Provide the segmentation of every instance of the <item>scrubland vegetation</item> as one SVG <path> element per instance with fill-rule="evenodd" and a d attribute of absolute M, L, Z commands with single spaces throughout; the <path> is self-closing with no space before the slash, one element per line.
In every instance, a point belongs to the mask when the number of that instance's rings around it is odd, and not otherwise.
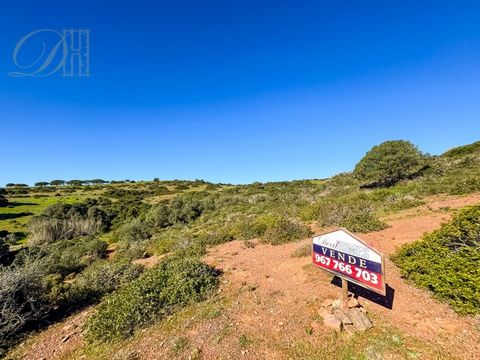
<path fill-rule="evenodd" d="M 213 184 L 200 180 L 190 181 L 110 182 L 103 181 L 58 180 L 38 182 L 34 188 L 12 183 L 0 194 L 0 298 L 0 349 L 6 350 L 25 335 L 92 303 L 100 303 L 88 323 L 88 341 L 108 341 L 128 337 L 140 328 L 160 319 L 187 304 L 205 299 L 217 285 L 219 274 L 200 260 L 207 247 L 234 240 L 258 239 L 263 242 L 275 245 L 306 238 L 312 234 L 310 224 L 316 224 L 321 228 L 341 226 L 356 232 L 379 231 L 388 225 L 379 219 L 387 214 L 423 204 L 425 197 L 436 194 L 465 194 L 480 191 L 480 147 L 477 143 L 451 150 L 439 157 L 423 154 L 408 142 L 394 141 L 375 146 L 358 164 L 352 173 L 339 174 L 329 179 L 243 185 Z M 459 215 L 453 222 L 415 244 L 405 247 L 394 258 L 404 275 L 418 285 L 429 289 L 452 304 L 457 311 L 473 314 L 478 312 L 480 210 L 476 208 Z M 153 255 L 165 255 L 165 259 L 152 269 L 145 270 L 131 261 Z M 443 278 L 429 272 L 438 266 L 448 268 Z M 430 260 L 436 267 L 425 269 Z M 33 207 L 31 212 L 23 211 L 28 206 Z"/>
<path fill-rule="evenodd" d="M 438 230 L 424 236 L 424 238 L 414 243 L 406 245 L 393 257 L 394 262 L 400 267 L 403 276 L 420 287 L 430 290 L 440 298 L 450 303 L 458 312 L 475 315 L 480 313 L 480 206 L 475 206 L 464 210 L 455 216 L 451 222 L 445 224 Z"/>

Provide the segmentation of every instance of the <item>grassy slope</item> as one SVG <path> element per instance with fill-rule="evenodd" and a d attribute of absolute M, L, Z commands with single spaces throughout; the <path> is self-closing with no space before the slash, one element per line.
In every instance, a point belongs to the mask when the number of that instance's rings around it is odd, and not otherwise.
<path fill-rule="evenodd" d="M 26 225 L 31 216 L 39 214 L 47 207 L 58 202 L 71 203 L 80 201 L 85 197 L 81 196 L 64 195 L 59 197 L 41 197 L 37 198 L 29 196 L 30 197 L 9 197 L 9 206 L 0 208 L 0 230 L 6 230 L 10 232 L 24 232 L 26 229 Z"/>

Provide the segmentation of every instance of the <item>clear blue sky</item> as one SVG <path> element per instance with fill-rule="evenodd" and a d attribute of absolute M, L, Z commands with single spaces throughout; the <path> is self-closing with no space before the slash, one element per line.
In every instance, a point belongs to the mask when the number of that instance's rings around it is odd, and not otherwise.
<path fill-rule="evenodd" d="M 320 178 L 351 169 L 371 146 L 389 139 L 409 139 L 426 152 L 438 154 L 451 147 L 480 139 L 480 4 L 475 1 L 254 1 L 247 0 L 189 1 L 17 1 L 3 1 L 0 7 L 0 126 L 2 157 L 0 172 L 0 184 L 60 179 L 145 179 L 202 178 L 209 181 L 239 183 L 307 178 Z M 43 78 L 11 78 L 7 73 L 18 70 L 11 59 L 14 46 L 26 33 L 43 28 L 87 28 L 91 30 L 90 78 L 64 78 L 58 74 Z"/>

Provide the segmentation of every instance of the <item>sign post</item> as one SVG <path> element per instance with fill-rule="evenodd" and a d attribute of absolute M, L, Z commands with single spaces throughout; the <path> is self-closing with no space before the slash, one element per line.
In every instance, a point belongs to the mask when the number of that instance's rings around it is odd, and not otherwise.
<path fill-rule="evenodd" d="M 347 307 L 348 297 L 348 281 L 343 277 L 341 278 L 342 282 L 342 307 L 345 308 Z"/>
<path fill-rule="evenodd" d="M 345 306 L 348 299 L 348 281 L 352 282 L 358 285 L 385 296 L 386 292 L 385 271 L 384 258 L 382 254 L 345 229 L 339 229 L 320 235 L 313 237 L 312 259 L 314 264 L 324 270 L 341 277 L 342 281 L 342 291 L 343 305 Z"/>

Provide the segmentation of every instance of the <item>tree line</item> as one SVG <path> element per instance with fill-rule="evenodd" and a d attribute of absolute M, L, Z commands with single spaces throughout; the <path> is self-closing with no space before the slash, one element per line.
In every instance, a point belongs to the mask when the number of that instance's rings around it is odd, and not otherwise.
<path fill-rule="evenodd" d="M 73 186 L 78 185 L 94 185 L 114 183 L 120 183 L 133 182 L 129 180 L 109 181 L 101 179 L 83 180 L 79 180 L 73 179 L 75 180 L 61 180 L 43 181 L 35 182 L 34 187 L 58 186 L 62 186 L 69 185 Z M 27 184 L 21 183 L 9 183 L 5 185 L 8 188 L 22 188 L 29 187 Z"/>

